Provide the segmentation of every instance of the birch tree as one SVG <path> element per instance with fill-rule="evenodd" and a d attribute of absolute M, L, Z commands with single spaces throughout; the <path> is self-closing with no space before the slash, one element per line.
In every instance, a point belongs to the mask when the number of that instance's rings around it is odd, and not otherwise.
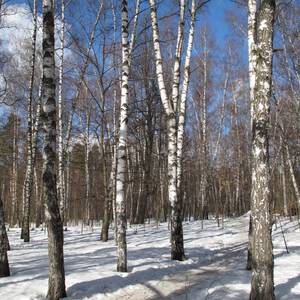
<path fill-rule="evenodd" d="M 157 12 L 155 0 L 149 0 L 150 8 L 154 51 L 155 55 L 156 73 L 161 99 L 167 118 L 168 144 L 168 196 L 171 207 L 171 257 L 172 259 L 181 261 L 185 259 L 184 248 L 182 222 L 182 215 L 178 192 L 178 184 L 180 184 L 181 168 L 181 162 L 178 174 L 178 163 L 182 158 L 182 143 L 184 130 L 186 97 L 189 81 L 189 75 L 190 59 L 193 42 L 196 6 L 194 0 L 192 2 L 190 28 L 188 42 L 188 48 L 185 59 L 185 71 L 181 96 L 180 100 L 180 67 L 182 60 L 182 53 L 184 36 L 185 14 L 186 4 L 184 0 L 180 0 L 179 11 L 179 20 L 173 72 L 172 90 L 170 95 L 167 94 L 166 86 L 164 77 L 163 66 L 163 62 L 160 45 L 159 32 L 157 16 Z M 180 113 L 180 129 L 178 132 L 178 110 Z M 202 5 L 207 2 L 209 1 L 203 1 Z"/>
<path fill-rule="evenodd" d="M 250 99 L 250 105 L 251 125 L 251 129 L 252 127 L 253 106 L 254 98 L 255 74 L 256 52 L 256 45 L 255 38 L 256 32 L 255 34 L 257 4 L 257 0 L 248 0 L 248 46 L 249 68 L 249 83 L 250 93 L 249 91 Z M 249 241 L 248 245 L 247 264 L 246 269 L 251 271 L 252 267 L 252 217 L 250 212 L 249 227 Z"/>
<path fill-rule="evenodd" d="M 128 0 L 123 0 L 122 3 L 122 63 L 121 94 L 119 127 L 119 138 L 117 148 L 117 161 L 116 184 L 116 208 L 117 230 L 117 255 L 118 259 L 117 264 L 117 271 L 122 272 L 127 272 L 127 256 L 126 233 L 127 220 L 126 217 L 125 188 L 124 188 L 126 164 L 126 145 L 127 133 L 128 111 L 128 102 L 129 80 L 128 82 L 129 75 L 132 51 L 134 43 L 135 33 L 136 28 L 134 27 L 131 35 L 130 44 L 129 44 L 128 21 Z M 139 10 L 139 0 L 137 0 L 136 5 L 135 21 L 136 23 Z"/>
<path fill-rule="evenodd" d="M 252 274 L 250 299 L 275 299 L 274 291 L 272 242 L 271 231 L 272 227 L 271 210 L 270 173 L 269 166 L 269 116 L 272 79 L 273 36 L 275 12 L 275 0 L 263 0 L 260 4 L 256 17 L 256 50 L 257 58 L 255 64 L 255 76 L 254 95 L 252 103 L 252 178 L 251 205 L 251 210 L 253 231 L 252 248 L 252 266 L 253 270 Z"/>
<path fill-rule="evenodd" d="M 18 149 L 17 145 L 18 133 L 18 117 L 16 111 L 16 109 L 14 109 L 14 113 L 13 142 L 13 147 L 12 168 L 11 189 L 12 209 L 12 213 L 11 224 L 14 225 L 17 223 L 18 216 L 17 213 L 17 191 L 18 171 Z"/>
<path fill-rule="evenodd" d="M 203 229 L 203 220 L 208 218 L 208 203 L 206 195 L 207 179 L 207 110 L 206 106 L 207 98 L 208 72 L 208 59 L 207 38 L 206 28 L 203 33 L 203 41 L 204 47 L 203 52 L 204 50 L 203 59 L 203 90 L 201 100 L 201 135 L 202 139 L 201 144 L 201 156 L 200 154 L 201 162 L 201 173 L 200 186 L 201 206 L 202 220 L 201 225 Z"/>
<path fill-rule="evenodd" d="M 54 30 L 54 0 L 43 0 L 43 87 L 42 91 L 43 109 L 43 125 L 44 137 L 43 160 L 43 189 L 46 206 L 46 219 L 48 231 L 48 246 L 49 268 L 49 276 L 47 297 L 54 300 L 61 298 L 66 297 L 63 246 L 63 224 L 60 216 L 59 205 L 56 182 L 56 172 L 55 168 L 56 158 L 56 111 L 55 88 L 55 73 Z"/>
<path fill-rule="evenodd" d="M 65 0 L 61 0 L 61 22 L 60 35 L 61 33 L 60 40 L 60 50 L 59 71 L 58 94 L 58 175 L 57 190 L 59 198 L 60 204 L 60 212 L 63 223 L 65 219 L 65 188 L 64 163 L 64 156 L 63 133 L 63 84 L 64 60 L 64 51 L 65 29 Z"/>
<path fill-rule="evenodd" d="M 124 182 L 125 178 L 126 156 L 126 147 L 128 108 L 128 87 L 129 65 L 129 52 L 128 45 L 129 47 L 128 36 L 128 4 L 127 0 L 122 0 L 122 69 L 121 92 L 121 102 L 119 139 L 117 147 L 117 163 L 118 161 L 116 177 L 116 207 L 117 229 L 117 255 L 118 259 L 117 264 L 117 271 L 122 272 L 127 272 L 127 256 L 126 233 L 126 216 L 125 195 Z"/>
<path fill-rule="evenodd" d="M 34 0 L 33 7 L 33 20 L 32 43 L 32 53 L 30 71 L 29 95 L 28 99 L 27 114 L 27 162 L 26 169 L 23 196 L 24 194 L 23 203 L 23 218 L 21 236 L 24 240 L 24 242 L 29 242 L 30 238 L 30 229 L 29 231 L 30 223 L 30 207 L 32 195 L 33 183 L 33 172 L 34 168 L 33 149 L 33 134 L 32 130 L 33 126 L 33 118 L 32 114 L 33 110 L 32 106 L 33 104 L 33 92 L 35 73 L 36 51 L 37 22 L 37 2 L 38 1 Z"/>

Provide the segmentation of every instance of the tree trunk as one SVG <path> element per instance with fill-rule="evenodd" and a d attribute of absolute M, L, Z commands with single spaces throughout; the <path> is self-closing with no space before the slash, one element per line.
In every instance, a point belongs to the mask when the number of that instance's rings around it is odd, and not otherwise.
<path fill-rule="evenodd" d="M 104 192 L 105 190 L 104 208 L 102 226 L 101 230 L 100 239 L 101 240 L 105 242 L 108 241 L 108 236 L 109 226 L 111 218 L 112 206 L 112 192 L 114 179 L 115 163 L 115 150 L 114 144 L 111 148 L 113 156 L 112 159 L 112 168 L 110 172 L 110 177 L 108 178 L 107 174 L 108 172 L 107 167 L 107 163 L 105 150 L 104 127 L 105 126 L 104 121 L 104 117 L 102 118 L 101 135 L 101 145 L 100 145 L 102 157 L 102 170 L 104 181 Z"/>
<path fill-rule="evenodd" d="M 181 208 L 177 192 L 177 185 L 176 181 L 177 175 L 177 142 L 176 121 L 175 117 L 171 115 L 172 116 L 168 116 L 168 180 L 168 189 L 169 199 L 171 207 L 171 214 L 170 218 L 171 224 L 171 259 L 181 261 L 185 259 L 184 250 L 183 232 L 182 223 Z"/>
<path fill-rule="evenodd" d="M 207 58 L 206 35 L 206 31 L 204 34 L 204 59 L 203 64 L 204 80 L 203 95 L 201 103 L 201 128 L 202 132 L 201 155 L 201 174 L 200 189 L 201 201 L 201 205 L 202 217 L 201 215 L 202 223 L 202 229 L 203 227 L 203 220 L 208 220 L 208 204 L 206 192 L 207 180 L 207 132 L 206 109 L 206 101 L 207 79 Z"/>
<path fill-rule="evenodd" d="M 24 242 L 29 242 L 30 238 L 30 210 L 32 194 L 33 184 L 33 171 L 34 167 L 33 156 L 33 134 L 32 130 L 33 126 L 32 108 L 33 96 L 33 91 L 35 72 L 36 50 L 37 23 L 37 2 L 38 1 L 34 0 L 33 9 L 33 22 L 32 43 L 31 72 L 29 91 L 28 103 L 27 114 L 28 127 L 27 136 L 27 162 L 25 178 L 24 187 L 24 196 L 23 203 L 24 207 L 23 214 L 23 218 L 21 236 L 24 240 Z"/>
<path fill-rule="evenodd" d="M 252 267 L 253 271 L 252 275 L 250 300 L 256 300 L 260 299 L 268 300 L 275 299 L 274 291 L 273 270 L 274 264 L 273 259 L 271 229 L 272 231 L 271 208 L 270 173 L 269 166 L 269 135 L 268 131 L 269 125 L 269 117 L 272 78 L 273 31 L 275 11 L 275 0 L 263 0 L 260 5 L 257 15 L 256 26 L 256 47 L 257 59 L 255 69 L 255 79 L 254 98 L 252 104 L 252 132 L 253 136 L 252 141 L 252 153 L 253 157 L 252 174 L 251 208 L 252 216 L 253 235 L 252 244 Z"/>
<path fill-rule="evenodd" d="M 128 29 L 128 4 L 127 0 L 123 0 L 122 3 L 122 76 L 121 99 L 120 124 L 119 139 L 117 147 L 117 159 L 118 163 L 116 181 L 116 204 L 117 226 L 117 255 L 118 259 L 117 264 L 117 271 L 122 272 L 127 272 L 127 255 L 126 232 L 127 221 L 126 220 L 125 184 L 126 154 L 126 148 L 128 113 L 128 86 L 129 64 Z"/>
<path fill-rule="evenodd" d="M 248 46 L 249 68 L 249 86 L 250 90 L 249 94 L 250 98 L 250 107 L 251 127 L 252 129 L 253 106 L 254 98 L 255 76 L 256 53 L 255 49 L 256 47 L 255 38 L 256 32 L 255 34 L 256 18 L 257 4 L 257 0 L 248 0 Z M 248 248 L 247 263 L 246 270 L 252 270 L 252 223 L 250 215 L 249 226 L 249 237 Z M 251 164 L 248 165 L 251 167 Z"/>
<path fill-rule="evenodd" d="M 290 174 L 292 180 L 294 191 L 295 193 L 298 210 L 298 219 L 300 215 L 300 193 L 298 185 L 296 179 L 293 167 L 292 161 L 290 155 L 289 148 L 287 142 L 285 141 L 284 145 L 287 158 L 288 165 Z"/>
<path fill-rule="evenodd" d="M 60 298 L 66 297 L 64 264 L 63 243 L 63 224 L 60 216 L 59 203 L 57 193 L 55 164 L 56 158 L 56 111 L 55 88 L 54 31 L 54 0 L 43 0 L 43 87 L 42 91 L 43 107 L 43 123 L 44 137 L 43 160 L 43 191 L 45 196 L 47 213 L 46 218 L 48 230 L 48 244 L 49 272 L 48 291 L 47 296 L 52 300 L 57 300 Z"/>
<path fill-rule="evenodd" d="M 87 106 L 86 111 L 86 121 L 85 136 L 84 140 L 85 144 L 85 182 L 86 186 L 85 195 L 85 221 L 87 225 L 90 225 L 91 216 L 90 215 L 90 179 L 89 164 L 90 144 L 90 110 Z"/>
<path fill-rule="evenodd" d="M 175 260 L 185 260 L 182 221 L 181 195 L 183 194 L 181 190 L 182 172 L 181 164 L 183 144 L 185 116 L 186 97 L 189 83 L 190 68 L 190 60 L 193 42 L 194 33 L 195 17 L 196 10 L 195 1 L 192 1 L 191 8 L 191 17 L 189 35 L 185 61 L 182 92 L 181 96 L 179 91 L 180 83 L 180 67 L 182 59 L 182 53 L 184 37 L 185 17 L 186 2 L 183 0 L 179 0 L 179 19 L 177 35 L 177 42 L 175 50 L 175 57 L 173 69 L 173 78 L 171 95 L 168 97 L 165 85 L 163 70 L 162 58 L 159 39 L 159 31 L 158 26 L 156 5 L 155 0 L 149 0 L 151 11 L 151 20 L 156 69 L 156 73 L 161 99 L 167 118 L 168 146 L 168 196 L 171 207 L 171 258 Z"/>
<path fill-rule="evenodd" d="M 287 197 L 286 182 L 285 165 L 284 155 L 284 151 L 282 148 L 281 155 L 281 161 L 280 170 L 282 182 L 282 186 L 283 200 L 283 206 L 284 216 L 287 217 L 288 215 L 288 206 Z"/>
<path fill-rule="evenodd" d="M 18 117 L 16 113 L 16 110 L 14 110 L 14 122 L 13 151 L 12 172 L 11 192 L 12 202 L 12 206 L 11 225 L 14 225 L 13 226 L 18 223 L 18 213 L 17 208 L 18 210 L 17 195 L 17 190 L 18 170 L 18 149 L 17 145 L 18 131 Z"/>
<path fill-rule="evenodd" d="M 2 199 L 0 196 L 0 277 L 5 277 L 10 276 L 9 264 L 8 261 L 7 252 L 9 249 L 9 245 L 6 230 L 4 216 L 4 212 Z"/>
<path fill-rule="evenodd" d="M 59 198 L 60 207 L 60 211 L 62 222 L 64 222 L 65 206 L 65 187 L 64 164 L 64 158 L 63 135 L 63 113 L 62 115 L 63 105 L 62 95 L 63 93 L 63 82 L 64 60 L 64 47 L 65 25 L 65 0 L 61 0 L 61 25 L 60 32 L 61 36 L 60 37 L 61 41 L 60 48 L 60 57 L 59 72 L 58 95 L 58 175 L 57 190 Z"/>

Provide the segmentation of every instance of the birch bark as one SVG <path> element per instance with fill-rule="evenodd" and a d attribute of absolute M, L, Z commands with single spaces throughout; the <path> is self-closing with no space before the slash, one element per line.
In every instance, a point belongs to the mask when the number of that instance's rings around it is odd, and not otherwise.
<path fill-rule="evenodd" d="M 86 107 L 86 124 L 84 141 L 85 147 L 85 181 L 86 185 L 85 202 L 85 220 L 87 225 L 91 224 L 90 223 L 91 216 L 90 215 L 90 176 L 89 168 L 90 140 L 90 115 L 91 113 L 90 108 Z"/>
<path fill-rule="evenodd" d="M 64 156 L 63 133 L 63 84 L 64 60 L 64 51 L 65 29 L 65 0 L 61 0 L 61 12 L 60 45 L 59 73 L 58 92 L 58 175 L 57 190 L 59 198 L 60 207 L 60 211 L 62 222 L 66 221 L 65 220 L 65 187 L 64 164 Z"/>
<path fill-rule="evenodd" d="M 126 233 L 126 216 L 125 193 L 124 183 L 125 179 L 126 157 L 126 141 L 127 133 L 128 111 L 128 86 L 129 64 L 129 52 L 128 29 L 128 4 L 127 0 L 122 0 L 122 72 L 121 95 L 121 103 L 119 141 L 117 147 L 117 158 L 118 164 L 116 178 L 116 206 L 117 228 L 117 255 L 118 259 L 117 264 L 117 271 L 122 272 L 127 272 L 127 256 Z"/>
<path fill-rule="evenodd" d="M 252 166 L 251 210 L 253 231 L 252 250 L 252 257 L 253 261 L 252 266 L 253 271 L 252 274 L 250 299 L 275 299 L 274 291 L 273 270 L 274 265 L 273 260 L 271 229 L 272 231 L 271 208 L 270 175 L 269 164 L 269 118 L 272 77 L 273 36 L 275 12 L 275 0 L 262 0 L 256 18 L 256 51 L 257 57 L 255 67 L 255 78 L 254 97 L 252 103 L 252 153 L 253 157 Z"/>
<path fill-rule="evenodd" d="M 12 172 L 11 192 L 12 200 L 12 213 L 11 224 L 13 225 L 17 224 L 18 215 L 17 210 L 17 190 L 18 170 L 18 149 L 17 145 L 18 127 L 18 117 L 15 109 L 14 112 L 14 118 L 13 147 L 13 151 Z"/>
<path fill-rule="evenodd" d="M 182 223 L 182 214 L 178 190 L 178 185 L 182 181 L 178 176 L 178 170 L 181 177 L 181 163 L 178 168 L 178 163 L 181 159 L 182 153 L 182 147 L 185 107 L 186 97 L 189 79 L 189 67 L 194 31 L 194 15 L 195 1 L 192 2 L 192 11 L 187 52 L 185 62 L 185 71 L 183 83 L 183 91 L 181 95 L 181 103 L 179 103 L 180 95 L 179 91 L 180 81 L 180 68 L 184 34 L 184 25 L 185 1 L 180 1 L 179 12 L 179 20 L 177 40 L 173 73 L 172 93 L 168 96 L 165 85 L 163 65 L 159 37 L 159 32 L 157 16 L 157 10 L 155 0 L 149 0 L 154 50 L 155 56 L 156 73 L 161 99 L 167 118 L 168 146 L 168 197 L 171 207 L 171 258 L 175 260 L 185 260 Z M 180 116 L 178 119 L 178 111 Z M 178 130 L 178 125 L 181 128 Z"/>
<path fill-rule="evenodd" d="M 42 91 L 43 107 L 43 125 L 44 137 L 43 160 L 43 191 L 46 204 L 46 219 L 48 231 L 48 245 L 49 271 L 48 290 L 47 297 L 54 300 L 61 298 L 66 297 L 64 264 L 63 245 L 63 224 L 60 216 L 59 203 L 57 193 L 55 164 L 56 160 L 56 121 L 55 78 L 54 23 L 54 0 L 43 0 L 43 87 Z"/>
<path fill-rule="evenodd" d="M 116 205 L 117 239 L 117 254 L 118 258 L 117 265 L 117 271 L 123 272 L 127 272 L 127 254 L 126 233 L 127 221 L 126 214 L 125 189 L 124 182 L 125 184 L 126 161 L 126 147 L 128 115 L 128 103 L 129 81 L 128 82 L 133 47 L 136 33 L 136 29 L 140 6 L 140 1 L 136 0 L 136 9 L 134 19 L 134 27 L 130 37 L 130 44 L 129 41 L 129 35 L 128 31 L 129 27 L 128 16 L 128 0 L 122 0 L 122 28 L 121 32 L 122 40 L 122 68 L 121 91 L 120 114 L 118 136 L 118 143 L 116 149 L 117 164 L 116 179 Z"/>
<path fill-rule="evenodd" d="M 248 49 L 249 71 L 249 86 L 250 106 L 251 128 L 252 130 L 253 108 L 254 95 L 255 79 L 255 75 L 256 53 L 256 43 L 255 39 L 256 33 L 256 18 L 257 4 L 257 0 L 248 0 Z M 251 214 L 250 212 L 249 225 L 249 241 L 248 246 L 247 265 L 246 269 L 251 271 L 252 267 L 252 225 Z"/>
<path fill-rule="evenodd" d="M 27 124 L 28 122 L 27 131 L 27 161 L 25 177 L 24 188 L 24 193 L 23 206 L 24 204 L 21 238 L 24 239 L 24 242 L 29 242 L 30 238 L 30 229 L 29 231 L 30 223 L 30 210 L 32 194 L 33 182 L 33 170 L 34 166 L 33 159 L 33 144 L 32 146 L 33 139 L 32 128 L 33 124 L 32 109 L 33 93 L 33 89 L 35 73 L 36 49 L 37 23 L 37 2 L 38 1 L 34 0 L 33 7 L 33 22 L 31 58 L 30 80 L 29 87 L 29 92 L 27 112 Z"/>
<path fill-rule="evenodd" d="M 201 129 L 202 133 L 201 154 L 201 175 L 200 188 L 201 202 L 202 220 L 201 225 L 203 229 L 203 220 L 208 218 L 208 204 L 206 195 L 207 177 L 207 131 L 206 104 L 207 98 L 206 100 L 208 74 L 207 65 L 208 53 L 206 37 L 206 30 L 203 35 L 204 41 L 204 49 L 203 68 L 204 78 L 203 95 L 201 101 Z"/>

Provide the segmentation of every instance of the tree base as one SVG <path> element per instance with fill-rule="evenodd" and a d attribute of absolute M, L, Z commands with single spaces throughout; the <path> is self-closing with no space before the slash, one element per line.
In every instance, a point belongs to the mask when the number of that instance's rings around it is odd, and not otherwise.
<path fill-rule="evenodd" d="M 10 276 L 10 272 L 8 260 L 6 251 L 1 253 L 0 254 L 0 277 L 6 277 Z"/>

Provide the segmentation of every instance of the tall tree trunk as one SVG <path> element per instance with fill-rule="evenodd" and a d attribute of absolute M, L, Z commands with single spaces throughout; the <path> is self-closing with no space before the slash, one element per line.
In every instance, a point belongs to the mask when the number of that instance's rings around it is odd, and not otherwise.
<path fill-rule="evenodd" d="M 29 242 L 30 238 L 30 210 L 32 194 L 33 184 L 33 171 L 34 167 L 33 156 L 33 135 L 32 131 L 33 125 L 32 109 L 33 95 L 33 91 L 35 72 L 36 50 L 37 23 L 37 2 L 38 1 L 34 0 L 33 7 L 33 21 L 32 44 L 31 70 L 30 71 L 31 73 L 29 89 L 28 105 L 27 112 L 28 131 L 27 132 L 27 161 L 25 178 L 24 187 L 24 196 L 23 203 L 24 207 L 23 214 L 23 218 L 21 236 L 24 240 L 24 242 Z"/>
<path fill-rule="evenodd" d="M 18 210 L 17 195 L 17 190 L 18 170 L 18 149 L 17 145 L 18 133 L 18 117 L 16 113 L 16 110 L 14 110 L 14 118 L 13 147 L 13 153 L 12 170 L 11 191 L 12 202 L 12 206 L 11 225 L 14 225 L 13 226 L 18 223 L 18 213 L 17 208 Z"/>
<path fill-rule="evenodd" d="M 6 230 L 4 216 L 4 210 L 3 206 L 2 197 L 0 197 L 0 277 L 5 277 L 10 276 L 10 272 L 7 254 L 7 252 L 9 249 L 9 245 Z"/>
<path fill-rule="evenodd" d="M 251 125 L 252 129 L 253 106 L 254 98 L 255 76 L 256 52 L 256 43 L 255 39 L 256 33 L 255 34 L 256 22 L 257 0 L 248 0 L 248 46 L 249 68 L 249 86 L 250 90 L 249 94 L 250 98 L 250 107 Z M 249 222 L 249 238 L 248 247 L 247 264 L 246 269 L 251 271 L 252 267 L 252 238 L 253 240 L 252 231 L 252 221 L 250 215 Z"/>
<path fill-rule="evenodd" d="M 180 192 L 182 188 L 181 184 L 182 180 L 182 163 L 183 145 L 185 124 L 186 114 L 186 109 L 187 95 L 189 86 L 190 74 L 190 64 L 193 46 L 194 39 L 195 23 L 196 11 L 196 7 L 195 0 L 193 0 L 191 5 L 191 16 L 189 33 L 188 40 L 184 69 L 184 77 L 183 81 L 181 94 L 179 107 L 178 111 L 179 111 L 178 123 L 177 140 L 177 188 Z"/>
<path fill-rule="evenodd" d="M 202 133 L 201 154 L 201 178 L 200 185 L 201 205 L 202 217 L 201 215 L 202 223 L 202 229 L 203 227 L 203 220 L 208 218 L 208 204 L 206 192 L 207 180 L 207 132 L 206 103 L 207 99 L 206 99 L 208 75 L 207 72 L 207 60 L 208 52 L 206 42 L 207 44 L 206 37 L 206 30 L 204 33 L 204 53 L 203 64 L 204 80 L 203 95 L 201 101 L 201 129 Z"/>
<path fill-rule="evenodd" d="M 52 300 L 57 300 L 60 298 L 66 297 L 64 264 L 63 243 L 63 224 L 60 216 L 59 203 L 57 193 L 55 164 L 56 160 L 56 111 L 55 88 L 55 73 L 54 30 L 54 0 L 43 0 L 43 87 L 42 91 L 43 107 L 43 123 L 44 137 L 43 160 L 43 190 L 46 203 L 46 207 L 47 211 L 46 218 L 48 230 L 48 246 L 49 272 L 48 291 L 47 296 Z"/>
<path fill-rule="evenodd" d="M 233 109 L 235 133 L 236 146 L 236 150 L 235 173 L 235 183 L 236 187 L 235 196 L 236 210 L 239 216 L 242 212 L 242 208 L 241 189 L 241 162 L 242 158 L 240 142 L 240 138 L 238 118 L 238 112 L 237 99 L 236 92 L 232 86 L 233 101 L 234 109 Z"/>
<path fill-rule="evenodd" d="M 178 182 L 180 186 L 181 174 L 181 164 L 179 167 L 179 177 L 178 174 L 178 163 L 181 159 L 182 151 L 183 129 L 185 110 L 185 94 L 187 90 L 189 78 L 189 57 L 190 47 L 193 40 L 194 20 L 193 11 L 192 13 L 190 29 L 188 41 L 188 48 L 186 58 L 185 73 L 183 83 L 182 105 L 181 106 L 179 89 L 180 83 L 180 68 L 182 57 L 182 53 L 184 37 L 184 19 L 186 4 L 184 0 L 180 0 L 179 11 L 179 20 L 177 38 L 177 42 L 175 52 L 175 58 L 173 70 L 173 77 L 171 97 L 168 97 L 165 85 L 163 70 L 162 58 L 159 39 L 159 33 L 157 17 L 157 12 L 155 0 L 149 0 L 153 39 L 153 43 L 155 56 L 156 73 L 161 99 L 167 118 L 168 146 L 168 196 L 171 207 L 171 258 L 175 260 L 185 260 L 182 223 L 182 211 L 179 194 Z M 192 5 L 192 12 L 195 5 L 193 0 Z M 180 123 L 180 133 L 178 133 L 178 127 Z M 178 118 L 178 113 L 182 116 Z M 179 139 L 179 149 L 178 146 L 178 137 Z"/>
<path fill-rule="evenodd" d="M 257 59 L 255 67 L 255 79 L 254 98 L 252 104 L 252 132 L 253 136 L 252 143 L 252 153 L 253 157 L 252 176 L 251 207 L 253 232 L 252 249 L 252 257 L 253 261 L 252 266 L 253 271 L 252 274 L 250 300 L 265 299 L 275 299 L 274 291 L 273 270 L 274 266 L 272 248 L 272 241 L 271 232 L 272 228 L 271 207 L 270 173 L 269 166 L 269 116 L 272 79 L 273 32 L 275 13 L 275 0 L 262 0 L 256 18 L 256 45 Z"/>
<path fill-rule="evenodd" d="M 127 256 L 126 233 L 127 220 L 126 215 L 125 186 L 126 156 L 126 147 L 128 115 L 128 99 L 129 83 L 128 79 L 131 61 L 131 56 L 135 38 L 137 22 L 140 6 L 140 1 L 136 0 L 136 8 L 134 20 L 134 27 L 130 39 L 130 43 L 129 45 L 128 22 L 128 0 L 122 0 L 122 56 L 122 67 L 121 90 L 120 117 L 118 135 L 118 143 L 116 149 L 117 161 L 116 184 L 116 210 L 117 232 L 117 254 L 118 258 L 117 265 L 117 271 L 122 272 L 127 272 Z"/>
<path fill-rule="evenodd" d="M 177 194 L 177 185 L 176 181 L 177 177 L 177 148 L 176 113 L 173 108 L 178 104 L 178 98 L 175 100 L 175 94 L 179 94 L 173 89 L 179 89 L 179 78 L 180 74 L 177 69 L 178 67 L 178 59 L 177 54 L 182 51 L 176 48 L 176 54 L 174 66 L 174 76 L 173 81 L 172 102 L 168 97 L 165 85 L 163 71 L 162 58 L 159 40 L 159 34 L 157 16 L 157 12 L 155 0 L 148 0 L 151 8 L 151 17 L 153 40 L 156 68 L 156 73 L 162 102 L 167 118 L 168 146 L 168 196 L 171 207 L 171 259 L 178 260 L 184 260 L 183 232 L 182 227 L 181 212 Z M 181 15 L 185 13 L 182 10 L 182 6 L 184 6 L 184 2 L 180 0 L 180 22 L 184 22 Z M 177 47 L 182 47 L 182 43 L 179 43 L 182 37 L 177 37 Z M 178 28 L 179 33 L 183 34 L 183 32 Z M 179 27 L 183 25 L 180 23 Z"/>
<path fill-rule="evenodd" d="M 65 0 L 61 0 L 61 22 L 60 35 L 61 33 L 60 40 L 61 44 L 60 45 L 60 51 L 59 72 L 58 95 L 58 175 L 57 190 L 59 199 L 60 207 L 60 211 L 62 222 L 64 222 L 65 202 L 65 187 L 64 164 L 64 158 L 63 135 L 63 113 L 62 115 L 63 107 L 63 99 L 62 101 L 63 93 L 63 82 L 64 60 L 64 49 L 65 27 Z"/>
<path fill-rule="evenodd" d="M 90 117 L 91 111 L 90 113 L 90 108 L 86 107 L 86 119 L 85 138 L 84 137 L 85 145 L 85 182 L 86 186 L 85 195 L 85 221 L 87 225 L 90 225 L 91 216 L 90 215 L 90 179 L 89 164 L 90 144 Z"/>
<path fill-rule="evenodd" d="M 283 208 L 284 216 L 287 217 L 288 215 L 288 205 L 287 198 L 286 181 L 285 165 L 284 154 L 284 149 L 282 149 L 281 152 L 280 170 L 281 175 L 282 183 Z M 283 142 L 284 141 L 281 141 L 281 146 Z"/>
<path fill-rule="evenodd" d="M 298 210 L 298 218 L 300 218 L 300 193 L 299 188 L 297 183 L 296 178 L 294 171 L 292 162 L 288 145 L 286 141 L 285 140 L 284 146 L 286 154 L 289 170 L 290 175 L 292 180 L 294 191 L 295 193 Z"/>
<path fill-rule="evenodd" d="M 121 98 L 120 124 L 119 139 L 117 147 L 117 160 L 118 162 L 116 178 L 116 200 L 117 234 L 117 255 L 118 259 L 117 264 L 117 271 L 122 272 L 127 272 L 127 256 L 126 233 L 126 228 L 127 224 L 126 215 L 125 190 L 125 180 L 126 158 L 126 148 L 128 113 L 128 85 L 129 65 L 128 18 L 128 4 L 127 0 L 123 0 L 122 3 L 122 77 Z"/>
<path fill-rule="evenodd" d="M 108 234 L 110 221 L 111 217 L 113 197 L 114 197 L 115 181 L 115 177 L 116 159 L 115 150 L 113 150 L 112 167 L 110 174 L 109 181 L 106 179 L 107 175 L 105 175 L 106 181 L 105 186 L 106 184 L 105 191 L 105 195 L 104 212 L 102 225 L 100 239 L 101 240 L 105 242 L 108 241 Z M 108 171 L 104 170 L 102 170 L 106 173 Z M 115 148 L 114 146 L 113 149 Z"/>
<path fill-rule="evenodd" d="M 104 208 L 102 224 L 100 239 L 101 240 L 105 242 L 108 240 L 108 235 L 110 220 L 111 218 L 112 204 L 111 198 L 112 194 L 112 184 L 114 180 L 113 176 L 112 178 L 113 170 L 111 169 L 110 176 L 108 179 L 107 161 L 105 147 L 105 141 L 104 136 L 105 134 L 104 129 L 105 125 L 104 116 L 102 116 L 101 135 L 101 139 L 100 144 L 99 146 L 101 150 L 102 160 L 102 171 L 103 175 L 105 196 L 104 201 Z M 112 168 L 115 168 L 114 167 L 114 146 L 111 147 L 113 157 L 112 158 Z"/>

